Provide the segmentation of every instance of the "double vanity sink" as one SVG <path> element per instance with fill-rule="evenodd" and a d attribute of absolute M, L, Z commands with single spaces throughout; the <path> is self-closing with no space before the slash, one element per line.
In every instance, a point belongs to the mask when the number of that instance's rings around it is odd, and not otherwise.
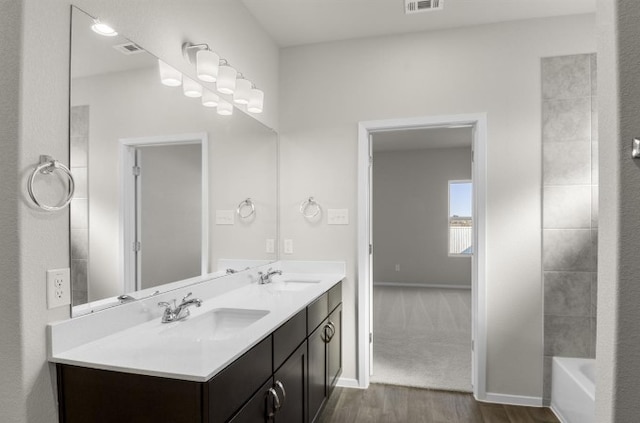
<path fill-rule="evenodd" d="M 253 270 L 163 294 L 145 301 L 140 301 L 67 321 L 51 324 L 49 328 L 50 361 L 57 364 L 61 422 L 96 421 L 87 407 L 100 408 L 101 400 L 92 396 L 95 390 L 126 392 L 118 401 L 125 402 L 134 397 L 136 403 L 155 407 L 165 419 L 172 408 L 158 407 L 159 402 L 180 408 L 181 421 L 221 422 L 228 421 L 313 421 L 341 371 L 341 281 L 344 277 L 344 263 L 311 263 L 307 273 L 300 263 L 289 268 L 282 262 L 283 274 L 274 276 L 270 283 L 258 284 Z M 162 310 L 156 303 L 181 298 L 189 293 L 201 302 L 199 307 L 190 307 L 187 318 L 167 323 L 162 322 Z M 110 410 L 104 421 L 142 421 L 119 410 Z M 223 400 L 216 397 L 235 390 L 236 394 Z M 112 401 L 116 393 L 102 394 L 106 402 Z M 244 409 L 244 415 L 253 415 L 248 420 L 239 416 Z M 157 392 L 157 397 L 149 396 L 149 392 Z"/>

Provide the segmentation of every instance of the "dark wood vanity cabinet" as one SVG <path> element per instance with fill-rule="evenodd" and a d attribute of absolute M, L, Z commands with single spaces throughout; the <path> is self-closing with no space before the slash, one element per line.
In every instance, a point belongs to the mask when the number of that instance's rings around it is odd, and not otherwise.
<path fill-rule="evenodd" d="M 207 382 L 195 382 L 112 371 L 92 369 L 62 364 L 57 365 L 59 417 L 61 423 L 139 423 L 165 421 L 175 423 L 258 423 L 262 422 L 305 423 L 314 421 L 337 381 L 342 369 L 342 323 L 341 282 L 289 320 Z"/>

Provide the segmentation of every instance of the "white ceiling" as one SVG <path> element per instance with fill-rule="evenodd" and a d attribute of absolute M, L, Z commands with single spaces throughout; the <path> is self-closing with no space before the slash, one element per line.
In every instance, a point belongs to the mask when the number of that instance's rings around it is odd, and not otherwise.
<path fill-rule="evenodd" d="M 508 21 L 577 14 L 594 13 L 596 0 L 444 0 L 444 11 L 432 11 L 409 15 L 404 15 L 404 0 L 242 0 L 245 5 L 263 27 L 281 47 L 285 47 L 331 41 L 460 27 Z"/>
<path fill-rule="evenodd" d="M 471 147 L 472 141 L 472 127 L 454 128 L 438 127 L 436 128 L 410 129 L 379 132 L 373 134 L 373 152 L 380 152 L 416 150 L 442 148 L 454 148 Z"/>

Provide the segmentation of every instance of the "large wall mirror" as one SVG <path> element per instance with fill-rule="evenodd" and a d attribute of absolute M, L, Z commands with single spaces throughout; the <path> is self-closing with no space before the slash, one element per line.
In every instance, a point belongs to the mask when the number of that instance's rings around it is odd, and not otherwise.
<path fill-rule="evenodd" d="M 218 115 L 215 108 L 203 107 L 201 99 L 184 96 L 182 87 L 168 87 L 160 83 L 158 59 L 139 45 L 121 35 L 105 36 L 92 31 L 93 18 L 73 6 L 72 11 L 70 120 L 70 165 L 78 188 L 70 207 L 72 291 L 73 316 L 78 315 L 225 274 L 228 266 L 238 270 L 277 259 L 277 254 L 265 246 L 277 244 L 277 133 L 238 109 L 230 116 Z"/>

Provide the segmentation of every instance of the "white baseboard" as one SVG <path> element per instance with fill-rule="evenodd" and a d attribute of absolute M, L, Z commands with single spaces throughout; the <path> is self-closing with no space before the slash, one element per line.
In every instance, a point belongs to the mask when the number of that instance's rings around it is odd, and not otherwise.
<path fill-rule="evenodd" d="M 561 423 L 566 423 L 568 422 L 560 412 L 556 408 L 553 403 L 551 403 L 550 408 L 550 409 Z"/>
<path fill-rule="evenodd" d="M 543 401 L 542 397 L 536 397 L 513 395 L 491 393 L 487 392 L 484 399 L 478 399 L 478 401 L 483 402 L 512 405 L 522 406 L 541 407 L 543 406 Z"/>
<path fill-rule="evenodd" d="M 357 379 L 350 378 L 346 378 L 340 377 L 337 383 L 337 386 L 347 388 L 356 388 L 361 389 L 361 388 Z"/>
<path fill-rule="evenodd" d="M 452 289 L 471 289 L 471 285 L 457 284 L 453 285 L 441 284 L 431 284 L 396 282 L 375 282 L 374 280 L 373 285 L 376 286 L 399 287 L 427 288 Z"/>

